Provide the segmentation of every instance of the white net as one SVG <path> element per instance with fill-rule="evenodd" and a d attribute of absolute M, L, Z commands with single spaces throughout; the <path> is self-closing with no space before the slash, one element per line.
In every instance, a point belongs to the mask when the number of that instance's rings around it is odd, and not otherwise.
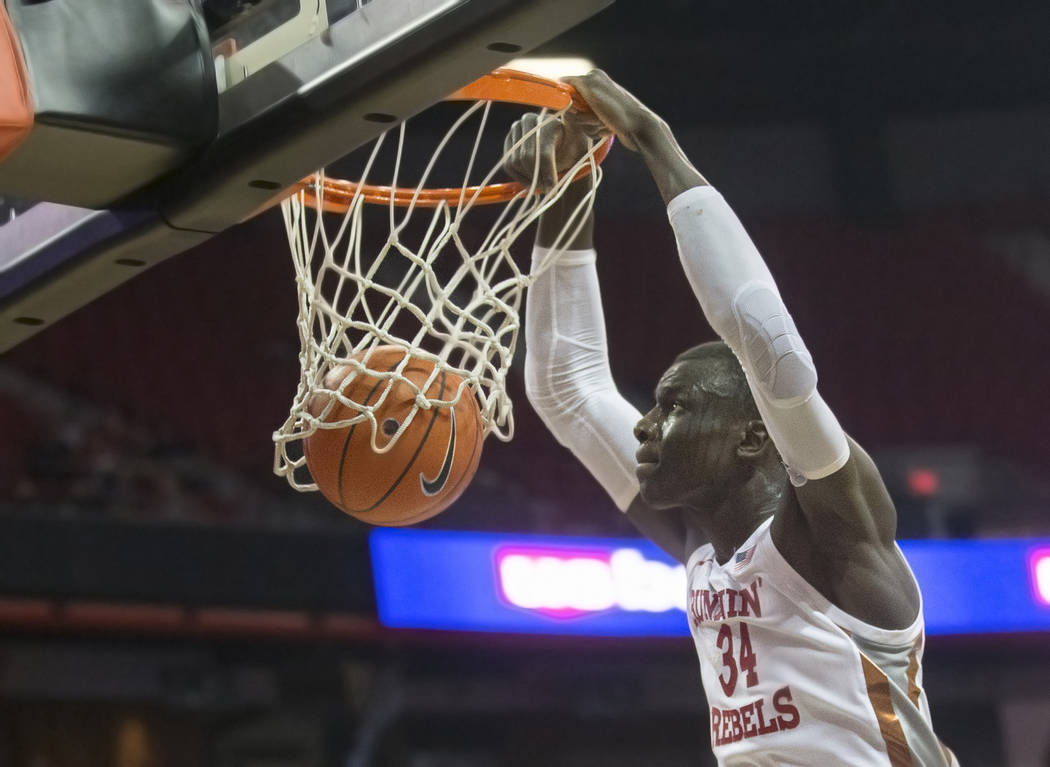
<path fill-rule="evenodd" d="M 392 162 L 393 188 L 403 170 L 407 125 L 403 123 L 375 141 L 343 214 L 321 213 L 326 204 L 323 176 L 281 204 L 296 274 L 301 377 L 288 417 L 275 434 L 274 472 L 299 491 L 317 490 L 306 467 L 301 442 L 317 430 L 370 424 L 373 451 L 389 451 L 420 409 L 452 406 L 462 397 L 476 397 L 485 433 L 508 441 L 513 435 L 513 412 L 505 386 L 520 328 L 519 313 L 525 290 L 540 272 L 554 263 L 584 223 L 601 177 L 596 144 L 549 190 L 538 192 L 535 180 L 506 203 L 482 206 L 483 188 L 499 175 L 503 160 L 502 133 L 495 135 L 500 147 L 491 163 L 483 162 L 485 132 L 497 132 L 490 101 L 472 102 L 440 141 L 403 206 L 367 204 L 364 190 L 369 178 L 380 176 L 381 157 Z M 520 268 L 509 250 L 519 236 L 564 194 L 572 180 L 587 168 L 589 193 L 574 208 L 547 259 L 531 273 Z M 415 394 L 415 405 L 392 437 L 377 445 L 377 414 L 397 381 L 408 385 Z M 453 147 L 465 148 L 466 159 L 453 158 L 463 174 L 457 199 L 428 203 L 424 191 L 437 165 Z M 451 371 L 465 382 L 447 399 L 429 399 L 430 384 L 441 371 Z M 379 380 L 381 391 L 361 403 L 348 397 L 352 381 L 363 374 Z M 435 371 L 423 385 L 401 375 L 413 358 L 432 362 Z M 396 366 L 370 364 L 378 346 L 397 346 L 407 351 Z M 564 113 L 543 111 L 536 129 L 525 134 L 518 142 L 537 141 L 542 125 Z M 477 188 L 467 188 L 480 177 Z"/>

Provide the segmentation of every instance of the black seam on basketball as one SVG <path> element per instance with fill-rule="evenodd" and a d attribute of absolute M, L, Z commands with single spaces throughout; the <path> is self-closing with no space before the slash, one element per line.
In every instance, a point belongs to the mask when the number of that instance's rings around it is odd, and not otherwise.
<path fill-rule="evenodd" d="M 371 506 L 363 509 L 347 510 L 349 514 L 363 514 L 375 510 L 397 487 L 413 465 L 427 440 L 441 408 L 434 408 L 434 412 L 425 432 L 421 438 L 417 447 L 401 474 L 397 477 L 386 492 Z M 438 399 L 442 398 L 445 390 L 446 373 L 441 372 L 441 387 L 438 395 Z M 341 464 L 340 481 L 342 476 L 342 466 Z M 342 506 L 346 509 L 345 501 Z"/>
<path fill-rule="evenodd" d="M 343 481 L 345 464 L 350 441 L 354 432 L 358 424 L 354 424 L 349 430 L 342 450 L 340 460 L 337 477 L 337 488 L 341 507 L 345 510 L 347 505 L 344 496 Z M 367 405 L 377 390 L 386 383 L 389 379 L 380 379 L 368 394 L 363 402 L 359 404 Z M 388 367 L 386 372 L 394 370 L 401 361 L 401 360 Z"/>

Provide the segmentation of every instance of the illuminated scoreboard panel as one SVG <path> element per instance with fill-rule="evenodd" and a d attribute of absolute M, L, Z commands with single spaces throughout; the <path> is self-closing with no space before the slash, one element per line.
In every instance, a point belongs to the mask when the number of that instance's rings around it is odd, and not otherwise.
<path fill-rule="evenodd" d="M 370 542 L 380 621 L 390 628 L 482 631 L 516 633 L 654 637 L 687 636 L 685 608 L 686 582 L 685 569 L 648 542 L 635 539 L 604 539 L 498 535 L 463 532 L 379 529 L 372 532 Z M 985 541 L 904 541 L 901 545 L 922 587 L 927 630 L 930 635 L 1050 631 L 1050 539 Z"/>

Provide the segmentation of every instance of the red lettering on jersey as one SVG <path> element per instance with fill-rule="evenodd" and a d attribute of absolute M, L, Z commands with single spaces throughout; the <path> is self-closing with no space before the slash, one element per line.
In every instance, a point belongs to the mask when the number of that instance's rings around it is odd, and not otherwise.
<path fill-rule="evenodd" d="M 724 712 L 731 725 L 730 738 L 729 742 L 736 742 L 743 739 L 743 730 L 741 724 L 739 711 L 735 708 Z"/>
<path fill-rule="evenodd" d="M 761 580 L 757 579 L 744 589 L 727 589 L 715 591 L 707 589 L 690 589 L 688 610 L 692 623 L 698 626 L 703 621 L 717 621 L 738 617 L 761 617 L 761 608 L 759 592 Z"/>
<path fill-rule="evenodd" d="M 705 620 L 719 620 L 724 614 L 722 599 L 723 592 L 712 592 L 706 589 L 702 593 L 703 604 L 702 605 L 702 613 Z"/>
<path fill-rule="evenodd" d="M 742 621 L 739 625 L 740 651 L 739 652 L 739 666 L 741 670 L 745 672 L 746 680 L 746 686 L 749 688 L 754 687 L 759 681 L 758 674 L 756 669 L 757 663 L 757 657 L 752 648 L 750 637 L 750 631 L 747 623 Z"/>
<path fill-rule="evenodd" d="M 759 580 L 751 583 L 748 589 L 741 590 L 737 592 L 742 602 L 740 614 L 744 617 L 751 617 L 749 616 L 761 617 L 761 609 L 758 592 Z"/>
<path fill-rule="evenodd" d="M 710 710 L 711 736 L 713 746 L 721 746 L 787 729 L 795 729 L 800 721 L 799 710 L 793 705 L 790 687 L 783 687 L 773 694 L 772 706 L 779 715 L 767 721 L 765 717 L 764 707 L 767 699 L 756 699 L 737 709 L 722 709 L 712 706 Z"/>
<path fill-rule="evenodd" d="M 730 589 L 722 592 L 724 601 L 728 607 L 726 617 L 730 618 L 738 616 L 737 606 L 738 596 L 738 591 Z"/>
<path fill-rule="evenodd" d="M 768 723 L 764 720 L 763 707 L 764 701 L 760 699 L 755 702 L 756 714 L 758 721 L 758 735 L 762 735 L 778 731 L 778 721 L 775 717 Z"/>
<path fill-rule="evenodd" d="M 718 678 L 724 693 L 727 697 L 732 697 L 735 691 L 738 673 L 733 651 L 733 638 L 730 624 L 723 623 L 719 631 L 716 644 L 719 649 L 723 650 L 722 663 L 727 677 L 723 679 L 721 671 Z"/>
<path fill-rule="evenodd" d="M 798 709 L 792 704 L 792 695 L 789 687 L 785 686 L 775 692 L 773 698 L 773 704 L 774 708 L 781 716 L 777 717 L 777 721 L 780 729 L 792 729 L 798 726 L 800 717 Z"/>
<path fill-rule="evenodd" d="M 744 734 L 744 738 L 748 738 L 753 737 L 758 734 L 757 724 L 753 719 L 755 712 L 755 701 L 740 708 L 740 712 Z"/>
<path fill-rule="evenodd" d="M 700 596 L 702 592 L 696 589 L 690 590 L 689 609 L 689 614 L 691 622 L 695 627 L 699 627 L 702 621 L 700 609 Z"/>

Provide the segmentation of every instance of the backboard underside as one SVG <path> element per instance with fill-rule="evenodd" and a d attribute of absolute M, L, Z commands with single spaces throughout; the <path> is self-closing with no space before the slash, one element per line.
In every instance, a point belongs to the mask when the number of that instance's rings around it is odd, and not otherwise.
<path fill-rule="evenodd" d="M 217 138 L 177 171 L 150 184 L 112 210 L 100 211 L 42 202 L 0 227 L 0 351 L 5 351 L 149 267 L 189 248 L 275 204 L 296 181 L 364 144 L 398 122 L 419 113 L 467 83 L 556 36 L 610 4 L 613 0 L 373 0 L 364 4 L 347 0 L 282 0 L 326 10 L 327 18 L 311 25 L 300 16 L 295 30 L 261 35 L 242 46 L 233 23 L 216 30 L 219 129 Z"/>

